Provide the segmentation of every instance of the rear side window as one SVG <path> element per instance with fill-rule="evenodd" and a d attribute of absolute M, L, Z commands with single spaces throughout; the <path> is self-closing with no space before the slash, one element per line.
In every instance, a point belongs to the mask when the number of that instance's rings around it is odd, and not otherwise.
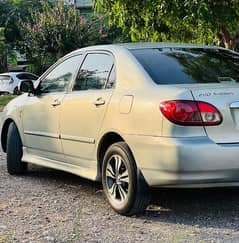
<path fill-rule="evenodd" d="M 15 76 L 19 79 L 22 80 L 26 79 L 27 80 L 37 80 L 38 78 L 38 77 L 34 75 L 29 73 L 30 74 L 26 73 L 22 73 Z"/>
<path fill-rule="evenodd" d="M 107 82 L 114 63 L 113 61 L 113 57 L 110 55 L 102 53 L 91 53 L 86 56 L 86 57 L 78 74 L 73 88 L 74 91 L 82 90 L 95 89 L 101 89 L 105 88 L 106 82 Z"/>
<path fill-rule="evenodd" d="M 211 48 L 167 48 L 163 49 L 144 49 L 130 50 L 151 77 L 156 84 L 182 84 L 205 83 L 222 83 L 227 82 L 235 83 L 239 82 L 239 55 L 235 54 L 232 52 L 224 50 Z"/>

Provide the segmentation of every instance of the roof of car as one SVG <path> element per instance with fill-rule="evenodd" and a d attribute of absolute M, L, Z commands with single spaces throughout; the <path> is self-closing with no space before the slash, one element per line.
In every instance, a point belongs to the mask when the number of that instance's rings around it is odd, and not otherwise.
<path fill-rule="evenodd" d="M 126 43 L 118 44 L 116 45 L 122 46 L 128 49 L 136 49 L 153 48 L 217 48 L 219 47 L 212 46 L 200 45 L 192 44 L 174 43 L 169 43 L 151 42 L 143 42 L 139 43 Z"/>
<path fill-rule="evenodd" d="M 201 45 L 195 44 L 191 44 L 177 43 L 173 43 L 155 42 L 133 42 L 131 43 L 122 43 L 114 44 L 102 45 L 98 45 L 86 47 L 86 49 L 92 48 L 95 49 L 102 48 L 106 48 L 123 47 L 129 49 L 135 49 L 154 48 L 219 48 L 216 46 Z"/>
<path fill-rule="evenodd" d="M 36 76 L 38 76 L 29 72 L 7 72 L 5 73 L 0 73 L 0 75 L 8 75 L 12 76 L 10 75 L 15 76 L 19 74 L 30 74 Z"/>
<path fill-rule="evenodd" d="M 139 42 L 137 43 L 122 43 L 114 44 L 100 45 L 90 46 L 76 50 L 69 54 L 79 53 L 78 52 L 84 51 L 105 50 L 116 51 L 116 52 L 120 49 L 126 49 L 130 50 L 135 49 L 141 49 L 160 48 L 198 48 L 221 49 L 225 49 L 217 46 L 212 46 L 193 44 L 171 43 L 151 42 Z"/>

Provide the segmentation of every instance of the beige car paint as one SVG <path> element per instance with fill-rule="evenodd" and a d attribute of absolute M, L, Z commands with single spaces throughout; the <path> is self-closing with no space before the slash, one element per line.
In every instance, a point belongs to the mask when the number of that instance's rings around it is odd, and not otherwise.
<path fill-rule="evenodd" d="M 60 121 L 60 125 L 61 131 L 60 135 L 62 140 L 63 151 L 65 155 L 68 162 L 72 164 L 80 164 L 84 167 L 91 167 L 89 160 L 94 160 L 95 162 L 94 166 L 96 166 L 96 159 L 94 155 L 96 140 L 98 139 L 100 128 L 101 130 L 102 125 L 108 105 L 110 101 L 113 91 L 112 89 L 106 90 L 98 90 L 76 91 L 66 94 L 62 106 Z M 101 104 L 98 104 L 100 100 L 105 101 Z"/>
<path fill-rule="evenodd" d="M 133 104 L 134 96 L 132 95 L 127 95 L 123 96 L 119 104 L 119 112 L 122 114 L 129 114 L 131 111 Z"/>
<path fill-rule="evenodd" d="M 59 138 L 60 131 L 59 122 L 61 107 L 61 105 L 56 105 L 56 101 L 57 102 L 61 103 L 65 94 L 64 93 L 54 93 L 38 96 L 29 96 L 23 110 L 23 121 L 24 141 L 24 146 L 30 149 L 34 149 L 38 151 L 36 155 L 44 157 L 45 152 L 49 153 L 48 154 L 48 158 L 53 160 L 64 161 L 64 157 L 62 153 L 62 149 L 61 142 Z"/>
<path fill-rule="evenodd" d="M 207 131 L 202 127 L 184 127 L 172 124 L 162 116 L 159 107 L 161 101 L 178 99 L 189 100 L 198 99 L 198 95 L 205 92 L 205 86 L 199 91 L 191 92 L 192 87 L 185 85 L 156 85 L 143 68 L 126 48 L 143 48 L 168 46 L 172 47 L 181 45 L 159 44 L 134 44 L 126 46 L 112 45 L 91 47 L 76 51 L 67 56 L 90 51 L 108 51 L 115 57 L 116 75 L 116 89 L 108 90 L 69 92 L 58 95 L 48 94 L 43 99 L 37 96 L 31 97 L 25 94 L 15 99 L 7 105 L 3 113 L 3 122 L 10 118 L 17 124 L 23 142 L 24 152 L 23 161 L 70 172 L 92 180 L 98 180 L 101 174 L 97 154 L 101 139 L 106 134 L 112 132 L 119 134 L 129 146 L 134 156 L 137 166 L 150 186 L 187 187 L 202 187 L 235 185 L 239 180 L 239 162 L 235 159 L 239 157 L 239 147 L 235 144 L 231 146 L 218 145 L 207 137 Z M 60 98 L 60 105 L 55 108 L 51 105 L 55 98 Z M 236 94 L 233 98 L 225 95 L 224 99 L 239 101 L 239 94 Z M 94 103 L 100 97 L 106 102 L 98 107 Z M 32 136 L 26 132 L 47 134 L 53 136 Z M 19 110 L 23 110 L 23 123 L 19 116 Z M 197 48 L 198 46 L 187 45 L 191 48 Z M 212 99 L 203 98 L 210 103 Z M 209 88 L 214 89 L 213 84 Z"/>

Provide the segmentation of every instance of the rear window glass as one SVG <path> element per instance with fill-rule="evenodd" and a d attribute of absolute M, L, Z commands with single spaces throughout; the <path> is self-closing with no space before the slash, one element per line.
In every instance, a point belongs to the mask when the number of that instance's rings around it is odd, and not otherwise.
<path fill-rule="evenodd" d="M 230 51 L 218 49 L 200 48 L 165 48 L 161 49 L 144 49 L 130 50 L 141 64 L 157 85 L 158 84 L 182 84 L 205 83 L 217 83 L 230 82 L 235 83 L 239 82 L 239 56 Z"/>
<path fill-rule="evenodd" d="M 25 73 L 21 73 L 21 74 L 16 75 L 18 79 L 22 80 L 26 79 L 33 80 L 37 80 L 38 78 L 38 77 L 32 74 Z"/>

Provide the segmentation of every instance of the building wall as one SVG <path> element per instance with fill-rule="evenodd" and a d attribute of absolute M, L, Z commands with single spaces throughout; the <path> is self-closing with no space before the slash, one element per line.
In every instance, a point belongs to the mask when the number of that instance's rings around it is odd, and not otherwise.
<path fill-rule="evenodd" d="M 92 15 L 93 13 L 93 4 L 92 0 L 64 0 L 65 4 L 71 5 L 75 5 L 78 10 L 79 10 L 79 14 L 88 15 Z"/>
<path fill-rule="evenodd" d="M 93 4 L 91 0 L 75 0 L 75 4 L 77 8 L 92 8 L 93 6 Z"/>

